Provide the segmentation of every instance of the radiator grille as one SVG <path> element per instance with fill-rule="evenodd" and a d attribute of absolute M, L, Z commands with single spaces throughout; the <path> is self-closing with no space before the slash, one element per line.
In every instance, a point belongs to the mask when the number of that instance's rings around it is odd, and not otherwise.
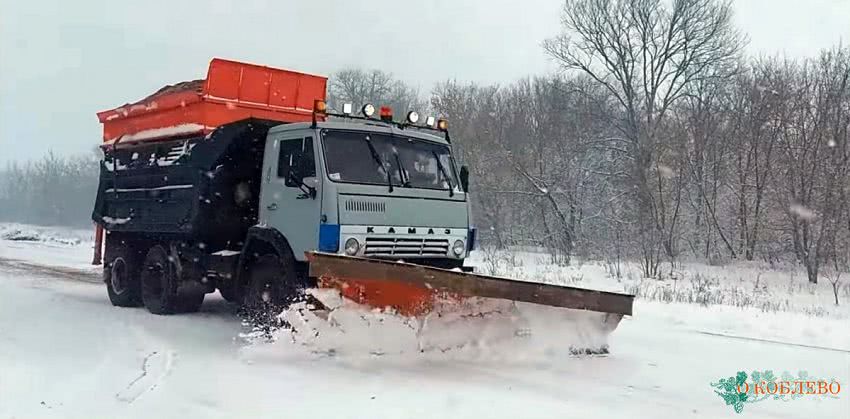
<path fill-rule="evenodd" d="M 384 202 L 362 201 L 354 200 L 350 199 L 346 201 L 344 206 L 346 211 L 365 212 L 385 212 L 386 206 Z"/>
<path fill-rule="evenodd" d="M 447 255 L 449 247 L 449 241 L 446 239 L 414 238 L 390 237 L 367 237 L 364 251 L 366 256 L 443 256 Z"/>

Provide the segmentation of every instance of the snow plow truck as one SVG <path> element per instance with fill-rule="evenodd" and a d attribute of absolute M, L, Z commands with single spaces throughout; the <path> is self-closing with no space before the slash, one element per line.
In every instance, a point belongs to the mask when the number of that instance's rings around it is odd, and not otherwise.
<path fill-rule="evenodd" d="M 631 315 L 633 296 L 551 284 L 537 283 L 476 274 L 463 263 L 476 243 L 476 230 L 470 226 L 469 170 L 456 164 L 447 119 L 422 118 L 413 110 L 396 119 L 391 108 L 367 104 L 357 111 L 349 103 L 332 112 L 326 105 L 326 77 L 220 59 L 211 60 L 206 78 L 170 85 L 137 102 L 98 113 L 103 132 L 100 180 L 92 217 L 97 226 L 95 264 L 103 259 L 103 277 L 111 304 L 122 307 L 143 306 L 156 315 L 198 311 L 206 295 L 218 290 L 225 299 L 248 308 L 279 312 L 310 288 L 336 289 L 341 297 L 362 305 L 391 310 L 406 316 L 428 316 L 437 303 L 475 298 L 496 299 L 598 315 L 603 329 L 612 331 L 624 315 Z"/>

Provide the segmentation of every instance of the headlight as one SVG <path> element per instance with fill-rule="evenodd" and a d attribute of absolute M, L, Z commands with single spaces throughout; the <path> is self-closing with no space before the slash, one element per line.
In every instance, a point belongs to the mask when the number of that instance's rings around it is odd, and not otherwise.
<path fill-rule="evenodd" d="M 452 251 L 456 257 L 460 257 L 464 252 L 465 250 L 465 246 L 463 241 L 462 240 L 458 240 L 453 243 Z"/>
<path fill-rule="evenodd" d="M 350 238 L 345 241 L 344 251 L 346 255 L 353 256 L 358 253 L 360 246 L 359 242 L 354 238 Z"/>

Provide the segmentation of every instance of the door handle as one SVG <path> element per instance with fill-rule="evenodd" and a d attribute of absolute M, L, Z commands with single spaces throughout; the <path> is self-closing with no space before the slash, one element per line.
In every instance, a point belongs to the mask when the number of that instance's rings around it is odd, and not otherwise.
<path fill-rule="evenodd" d="M 266 207 L 268 208 L 266 209 L 271 210 L 275 210 L 279 207 L 278 206 L 276 203 L 272 203 Z"/>

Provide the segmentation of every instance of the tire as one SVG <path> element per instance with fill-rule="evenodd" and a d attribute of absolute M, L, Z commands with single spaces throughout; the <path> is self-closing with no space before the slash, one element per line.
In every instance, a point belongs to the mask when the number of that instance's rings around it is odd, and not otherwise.
<path fill-rule="evenodd" d="M 193 313 L 199 311 L 203 303 L 206 294 L 199 292 L 195 292 L 193 293 L 181 293 L 180 296 L 181 301 L 180 304 L 179 311 L 183 313 Z"/>
<path fill-rule="evenodd" d="M 267 254 L 259 257 L 250 269 L 250 279 L 245 297 L 245 305 L 250 309 L 263 309 L 272 308 L 279 312 L 295 298 L 297 275 L 294 260 L 287 260 L 275 254 Z"/>
<path fill-rule="evenodd" d="M 124 243 L 113 244 L 107 241 L 106 256 L 103 273 L 103 277 L 111 304 L 118 307 L 137 307 L 142 305 L 140 272 L 141 268 L 140 258 L 137 250 Z"/>
<path fill-rule="evenodd" d="M 241 304 L 241 299 L 238 294 L 236 288 L 232 285 L 219 288 L 219 292 L 224 299 L 228 302 L 237 304 Z"/>
<path fill-rule="evenodd" d="M 173 314 L 181 311 L 186 305 L 183 298 L 177 293 L 179 282 L 175 266 L 170 260 L 165 248 L 160 245 L 155 245 L 148 252 L 143 263 L 141 275 L 141 291 L 143 304 L 151 313 L 159 315 Z"/>
<path fill-rule="evenodd" d="M 297 284 L 298 277 L 294 258 L 289 251 L 283 258 L 275 254 L 265 254 L 256 259 L 249 269 L 249 281 L 245 290 L 243 305 L 243 313 L 256 330 L 261 330 L 266 335 L 271 337 L 271 333 L 284 325 L 279 315 L 299 294 Z"/>

